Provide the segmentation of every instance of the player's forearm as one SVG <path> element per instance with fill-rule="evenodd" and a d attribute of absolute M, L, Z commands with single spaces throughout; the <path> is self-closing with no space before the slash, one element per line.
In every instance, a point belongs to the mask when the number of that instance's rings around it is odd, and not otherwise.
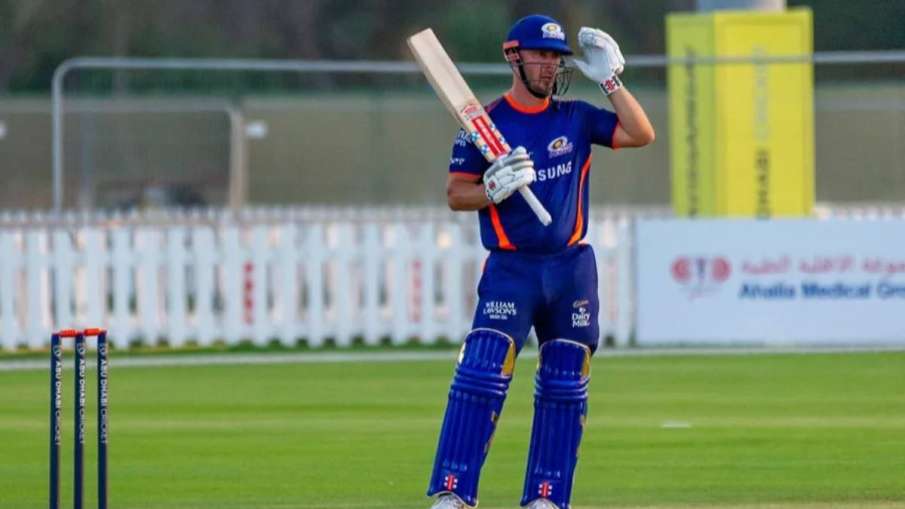
<path fill-rule="evenodd" d="M 608 96 L 618 117 L 622 129 L 628 133 L 633 140 L 641 145 L 645 145 L 654 141 L 655 137 L 655 131 L 643 108 L 629 91 L 623 87 Z"/>
<path fill-rule="evenodd" d="M 460 211 L 464 211 L 479 210 L 485 207 L 490 203 L 486 195 L 483 187 L 483 183 L 479 182 L 471 182 L 459 180 L 450 182 L 447 187 L 447 194 L 448 204 L 451 210 Z"/>

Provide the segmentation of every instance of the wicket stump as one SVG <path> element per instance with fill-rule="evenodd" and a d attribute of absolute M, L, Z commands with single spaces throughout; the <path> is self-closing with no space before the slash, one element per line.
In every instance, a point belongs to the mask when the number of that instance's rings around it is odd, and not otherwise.
<path fill-rule="evenodd" d="M 74 509 L 82 509 L 84 494 L 84 446 L 86 430 L 87 368 L 86 354 L 87 348 L 87 337 L 97 337 L 97 435 L 98 453 L 97 457 L 98 509 L 107 509 L 107 466 L 109 366 L 106 333 L 104 329 L 93 328 L 80 331 L 69 329 L 57 332 L 51 335 L 50 384 L 51 395 L 50 408 L 50 509 L 60 509 L 60 450 L 62 439 L 62 418 L 63 386 L 62 342 L 63 338 L 74 338 L 74 365 L 75 369 L 74 396 L 75 401 L 74 414 L 74 445 L 73 452 L 74 466 L 73 505 Z"/>

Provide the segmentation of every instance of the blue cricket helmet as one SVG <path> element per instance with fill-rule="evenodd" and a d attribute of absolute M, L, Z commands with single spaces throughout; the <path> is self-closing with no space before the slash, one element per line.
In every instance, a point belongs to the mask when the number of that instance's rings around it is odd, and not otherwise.
<path fill-rule="evenodd" d="M 573 53 L 568 44 L 565 32 L 561 24 L 551 17 L 542 15 L 530 15 L 519 20 L 512 26 L 503 45 L 503 50 L 518 49 L 551 50 L 564 55 L 569 55 Z"/>

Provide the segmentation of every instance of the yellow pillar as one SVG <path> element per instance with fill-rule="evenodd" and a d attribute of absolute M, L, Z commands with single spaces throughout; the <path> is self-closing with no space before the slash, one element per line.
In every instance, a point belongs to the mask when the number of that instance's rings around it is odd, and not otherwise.
<path fill-rule="evenodd" d="M 668 70 L 670 109 L 672 200 L 676 214 L 682 216 L 788 217 L 810 215 L 814 201 L 814 152 L 813 71 L 811 62 L 779 63 L 756 62 L 757 58 L 808 55 L 813 53 L 812 16 L 808 8 L 778 12 L 718 11 L 701 14 L 672 14 L 667 17 L 667 52 L 670 57 L 689 58 L 731 57 L 755 59 L 755 62 L 723 63 L 671 64 Z"/>

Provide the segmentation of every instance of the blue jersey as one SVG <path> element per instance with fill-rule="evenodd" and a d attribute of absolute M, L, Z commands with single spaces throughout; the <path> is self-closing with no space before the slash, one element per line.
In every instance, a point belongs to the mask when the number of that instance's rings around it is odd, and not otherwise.
<path fill-rule="evenodd" d="M 517 103 L 507 94 L 487 106 L 488 113 L 511 147 L 524 146 L 534 163 L 538 178 L 530 187 L 539 200 L 551 214 L 553 221 L 549 226 L 543 226 L 520 194 L 516 193 L 497 205 L 491 204 L 478 212 L 483 246 L 492 251 L 500 250 L 542 254 L 558 253 L 579 242 L 586 234 L 589 203 L 588 180 L 591 162 L 591 144 L 613 147 L 613 135 L 618 124 L 617 116 L 612 112 L 578 100 L 549 100 L 542 106 L 531 109 Z M 454 144 L 449 169 L 450 173 L 464 173 L 479 178 L 490 165 L 460 129 Z"/>

